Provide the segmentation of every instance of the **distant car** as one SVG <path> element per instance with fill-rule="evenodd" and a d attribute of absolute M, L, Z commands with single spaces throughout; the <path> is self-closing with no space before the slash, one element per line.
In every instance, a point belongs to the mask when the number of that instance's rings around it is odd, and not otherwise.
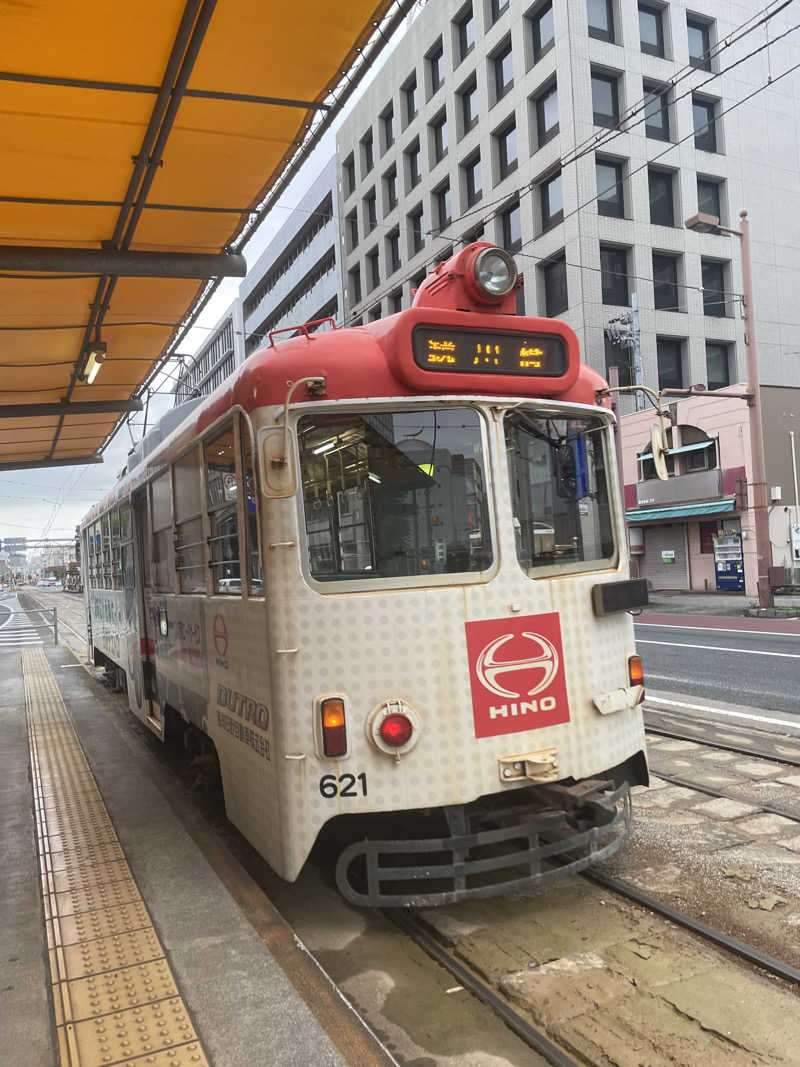
<path fill-rule="evenodd" d="M 241 594 L 242 588 L 241 578 L 223 578 L 219 580 L 219 592 L 226 594 Z"/>

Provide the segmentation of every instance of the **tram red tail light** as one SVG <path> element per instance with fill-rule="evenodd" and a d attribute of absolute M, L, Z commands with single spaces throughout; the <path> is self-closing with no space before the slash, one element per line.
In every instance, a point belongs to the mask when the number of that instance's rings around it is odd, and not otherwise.
<path fill-rule="evenodd" d="M 404 746 L 411 739 L 413 732 L 413 724 L 407 716 L 399 713 L 394 713 L 385 717 L 380 724 L 380 735 L 385 744 L 398 748 Z"/>
<path fill-rule="evenodd" d="M 344 704 L 342 698 L 329 698 L 322 701 L 320 706 L 322 731 L 323 750 L 325 757 L 341 757 L 347 752 L 347 742 L 346 725 Z"/>
<path fill-rule="evenodd" d="M 644 676 L 642 660 L 638 655 L 629 657 L 628 664 L 629 677 L 630 685 L 644 685 Z"/>

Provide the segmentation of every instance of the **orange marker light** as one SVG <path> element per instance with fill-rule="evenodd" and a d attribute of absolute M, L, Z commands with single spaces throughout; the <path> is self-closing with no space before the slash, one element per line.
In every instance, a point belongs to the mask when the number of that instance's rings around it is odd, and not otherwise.
<path fill-rule="evenodd" d="M 628 666 L 630 685 L 644 685 L 644 676 L 642 660 L 637 654 L 628 658 Z"/>
<path fill-rule="evenodd" d="M 326 757 L 339 757 L 345 754 L 347 750 L 347 739 L 344 703 L 341 698 L 328 698 L 321 702 L 323 752 Z"/>

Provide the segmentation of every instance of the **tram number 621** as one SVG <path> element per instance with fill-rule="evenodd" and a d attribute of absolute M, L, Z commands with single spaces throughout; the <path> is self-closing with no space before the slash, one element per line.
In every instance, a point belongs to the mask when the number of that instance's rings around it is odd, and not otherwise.
<path fill-rule="evenodd" d="M 327 774 L 321 777 L 319 781 L 319 791 L 322 797 L 331 799 L 337 796 L 348 798 L 367 795 L 367 775 L 363 772 L 357 775 L 346 773 L 341 775 Z"/>

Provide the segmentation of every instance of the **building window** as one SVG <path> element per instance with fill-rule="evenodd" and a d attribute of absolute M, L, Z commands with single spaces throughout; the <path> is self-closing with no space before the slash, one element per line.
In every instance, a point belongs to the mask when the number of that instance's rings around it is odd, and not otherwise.
<path fill-rule="evenodd" d="M 613 0 L 587 0 L 588 16 L 588 31 L 590 37 L 608 42 L 614 43 Z"/>
<path fill-rule="evenodd" d="M 720 389 L 731 385 L 730 366 L 730 347 L 726 344 L 714 342 L 706 342 L 707 385 L 709 390 Z"/>
<path fill-rule="evenodd" d="M 451 192 L 449 183 L 448 181 L 434 191 L 433 196 L 435 207 L 438 228 L 441 232 L 451 223 Z"/>
<path fill-rule="evenodd" d="M 682 349 L 682 342 L 676 339 L 662 338 L 656 338 L 658 377 L 658 383 L 659 389 L 670 388 L 683 388 Z"/>
<path fill-rule="evenodd" d="M 478 154 L 472 157 L 463 164 L 462 168 L 464 176 L 465 189 L 466 193 L 466 203 L 469 208 L 474 205 L 482 198 L 482 181 L 481 162 L 480 155 Z"/>
<path fill-rule="evenodd" d="M 701 259 L 704 314 L 711 317 L 726 317 L 726 300 L 724 276 L 724 263 L 717 261 Z"/>
<path fill-rule="evenodd" d="M 343 181 L 345 196 L 349 196 L 354 192 L 356 184 L 355 162 L 352 152 L 345 160 L 343 164 Z"/>
<path fill-rule="evenodd" d="M 362 177 L 370 173 L 374 165 L 374 156 L 373 135 L 371 129 L 362 139 L 360 143 L 361 149 Z"/>
<path fill-rule="evenodd" d="M 458 47 L 458 51 L 459 61 L 463 60 L 474 48 L 475 40 L 475 26 L 472 5 L 468 5 L 456 18 L 455 23 Z"/>
<path fill-rule="evenodd" d="M 418 114 L 418 90 L 416 74 L 405 85 L 403 91 L 406 124 L 410 123 Z"/>
<path fill-rule="evenodd" d="M 680 311 L 678 292 L 678 257 L 654 252 L 652 257 L 653 269 L 654 299 L 655 310 Z"/>
<path fill-rule="evenodd" d="M 373 188 L 363 199 L 363 222 L 365 235 L 371 232 L 377 227 L 377 213 L 376 194 Z"/>
<path fill-rule="evenodd" d="M 421 153 L 419 141 L 415 140 L 404 153 L 406 161 L 407 192 L 413 189 L 421 180 Z"/>
<path fill-rule="evenodd" d="M 448 147 L 448 135 L 446 113 L 442 112 L 430 124 L 433 161 L 434 165 L 442 160 L 447 153 Z"/>
<path fill-rule="evenodd" d="M 409 213 L 407 217 L 409 228 L 409 245 L 415 255 L 424 248 L 424 222 L 422 205 L 420 205 Z"/>
<path fill-rule="evenodd" d="M 430 97 L 443 85 L 445 76 L 444 65 L 444 56 L 442 43 L 440 39 L 428 54 L 427 58 L 429 75 Z"/>
<path fill-rule="evenodd" d="M 355 266 L 348 272 L 349 290 L 352 306 L 360 303 L 362 297 L 361 288 L 360 270 L 359 266 Z"/>
<path fill-rule="evenodd" d="M 508 8 L 509 4 L 509 0 L 490 0 L 490 15 L 492 23 L 496 22 Z"/>
<path fill-rule="evenodd" d="M 698 210 L 703 213 L 710 214 L 722 220 L 721 187 L 721 182 L 713 180 L 697 178 L 697 185 Z"/>
<path fill-rule="evenodd" d="M 395 228 L 386 236 L 386 259 L 388 267 L 388 272 L 392 273 L 400 269 L 401 262 L 400 255 L 400 240 L 399 229 Z"/>
<path fill-rule="evenodd" d="M 716 520 L 699 521 L 699 532 L 700 554 L 713 554 L 715 547 L 714 542 L 718 532 L 718 525 Z"/>
<path fill-rule="evenodd" d="M 381 124 L 383 147 L 384 152 L 394 144 L 395 138 L 395 131 L 394 110 L 392 104 L 381 114 Z"/>
<path fill-rule="evenodd" d="M 661 9 L 642 4 L 639 4 L 638 10 L 639 14 L 640 44 L 642 53 L 660 57 L 665 57 L 663 25 L 663 13 Z"/>
<path fill-rule="evenodd" d="M 554 21 L 552 0 L 539 7 L 529 18 L 531 28 L 532 48 L 534 62 L 538 62 L 554 45 Z"/>
<path fill-rule="evenodd" d="M 596 159 L 596 177 L 598 213 L 605 216 L 620 218 L 624 218 L 624 198 L 623 163 Z"/>
<path fill-rule="evenodd" d="M 693 96 L 692 101 L 695 148 L 710 152 L 717 152 L 717 140 L 715 122 L 715 105 L 713 101 L 709 101 Z"/>
<path fill-rule="evenodd" d="M 674 199 L 674 175 L 669 172 L 648 168 L 648 177 L 650 213 L 650 220 L 652 224 L 671 227 L 675 226 Z"/>
<path fill-rule="evenodd" d="M 476 80 L 473 78 L 460 92 L 461 108 L 463 131 L 464 135 L 471 130 L 478 122 L 478 94 Z"/>
<path fill-rule="evenodd" d="M 634 384 L 632 366 L 632 348 L 614 344 L 609 337 L 605 335 L 604 344 L 606 375 L 606 379 L 609 380 L 609 371 L 611 367 L 616 367 L 618 371 L 618 386 L 628 387 Z"/>
<path fill-rule="evenodd" d="M 543 278 L 545 301 L 545 314 L 549 317 L 553 317 L 567 310 L 568 304 L 567 279 L 565 259 L 563 253 L 542 265 L 541 269 Z"/>
<path fill-rule="evenodd" d="M 366 262 L 368 283 L 368 291 L 372 291 L 379 286 L 380 282 L 379 261 L 379 251 L 377 247 L 366 254 L 365 258 Z"/>
<path fill-rule="evenodd" d="M 397 205 L 398 199 L 397 174 L 396 167 L 393 167 L 384 174 L 383 180 L 385 204 L 385 214 L 389 214 Z"/>
<path fill-rule="evenodd" d="M 563 215 L 562 174 L 559 172 L 541 183 L 539 187 L 540 193 L 540 205 L 542 225 L 542 230 L 546 231 L 562 221 Z"/>
<path fill-rule="evenodd" d="M 535 98 L 536 118 L 538 146 L 540 148 L 559 133 L 559 118 L 557 85 L 553 84 Z"/>
<path fill-rule="evenodd" d="M 691 66 L 701 70 L 711 71 L 710 42 L 710 29 L 709 24 L 692 17 L 687 17 L 688 48 L 689 52 L 689 62 Z"/>
<path fill-rule="evenodd" d="M 359 239 L 357 215 L 356 210 L 352 210 L 346 217 L 346 234 L 347 248 L 348 252 L 352 252 L 357 247 Z"/>
<path fill-rule="evenodd" d="M 604 247 L 600 246 L 602 303 L 626 307 L 629 303 L 627 259 L 627 253 L 626 249 Z"/>
<path fill-rule="evenodd" d="M 499 101 L 508 93 L 513 86 L 513 59 L 510 38 L 491 59 L 494 77 L 495 100 Z"/>
<path fill-rule="evenodd" d="M 617 126 L 619 119 L 618 80 L 616 76 L 597 73 L 592 73 L 591 80 L 594 124 L 609 128 Z"/>
<path fill-rule="evenodd" d="M 516 126 L 513 120 L 495 134 L 495 138 L 497 146 L 499 174 L 500 181 L 504 179 L 516 170 L 518 162 Z"/>
<path fill-rule="evenodd" d="M 475 242 L 484 240 L 484 223 L 480 223 L 468 231 L 462 236 L 461 243 L 465 246 Z"/>
<path fill-rule="evenodd" d="M 502 245 L 505 250 L 511 253 L 518 251 L 521 247 L 521 215 L 519 203 L 516 202 L 500 213 L 502 240 Z"/>
<path fill-rule="evenodd" d="M 388 300 L 388 314 L 398 314 L 402 309 L 402 289 L 398 289 L 389 294 Z"/>
<path fill-rule="evenodd" d="M 664 141 L 670 141 L 668 90 L 662 87 L 644 84 L 644 101 L 645 133 L 648 138 Z"/>

